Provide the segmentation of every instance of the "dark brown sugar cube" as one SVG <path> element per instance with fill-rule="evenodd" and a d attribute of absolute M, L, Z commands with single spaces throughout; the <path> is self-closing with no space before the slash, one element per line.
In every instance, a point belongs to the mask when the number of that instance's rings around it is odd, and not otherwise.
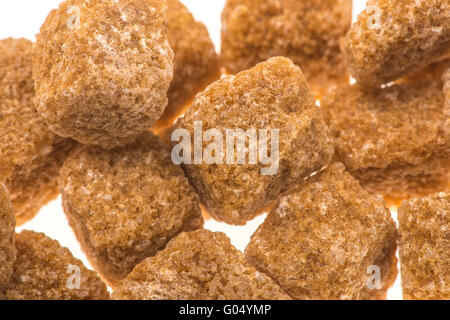
<path fill-rule="evenodd" d="M 449 113 L 445 110 L 442 83 L 425 81 L 395 85 L 381 89 L 368 90 L 358 85 L 340 87 L 321 101 L 321 107 L 326 121 L 335 140 L 336 148 L 335 158 L 344 164 L 349 172 L 360 181 L 361 185 L 370 191 L 392 199 L 402 199 L 445 190 L 448 186 L 450 167 L 450 138 Z"/>
<path fill-rule="evenodd" d="M 192 15 L 184 5 L 178 0 L 168 0 L 168 41 L 174 52 L 173 79 L 168 92 L 168 105 L 162 117 L 153 127 L 159 129 L 169 126 L 186 109 L 197 93 L 203 89 L 208 84 L 216 80 L 220 77 L 219 65 L 217 55 L 207 29 L 201 22 L 196 21 Z"/>
<path fill-rule="evenodd" d="M 16 256 L 16 252 L 14 239 L 15 221 L 12 204 L 7 191 L 5 187 L 0 182 L 0 288 L 6 283 L 8 282 L 12 274 L 13 266 Z"/>
<path fill-rule="evenodd" d="M 343 43 L 343 49 L 351 74 L 360 84 L 377 87 L 395 80 L 427 65 L 448 56 L 450 47 L 450 3 L 446 0 L 421 0 L 417 1 L 405 0 L 369 0 L 366 8 L 358 17 L 357 23 L 353 24 Z"/>
<path fill-rule="evenodd" d="M 340 40 L 350 28 L 352 17 L 352 0 L 227 0 L 222 16 L 222 43 L 221 62 L 228 73 L 236 73 L 250 68 L 263 61 L 275 56 L 285 56 L 293 60 L 295 64 L 300 66 L 313 92 L 318 96 L 322 95 L 332 86 L 349 82 L 349 76 L 344 58 L 340 51 Z"/>
<path fill-rule="evenodd" d="M 32 74 L 32 42 L 24 39 L 9 39 L 0 40 L 0 183 L 4 183 L 9 191 L 14 208 L 17 225 L 21 225 L 29 220 L 49 201 L 55 198 L 58 193 L 57 181 L 58 171 L 74 142 L 60 137 L 50 131 L 38 115 L 33 102 L 35 95 Z"/>
<path fill-rule="evenodd" d="M 74 258 L 68 249 L 60 246 L 58 242 L 47 237 L 44 234 L 31 231 L 24 231 L 16 235 L 17 259 L 14 265 L 14 270 L 10 282 L 4 288 L 0 288 L 0 296 L 8 300 L 105 300 L 109 299 L 109 294 L 105 285 L 97 276 L 94 272 L 87 269 L 78 259 Z"/>
<path fill-rule="evenodd" d="M 450 300 L 450 193 L 438 193 L 422 198 L 416 198 L 403 202 L 398 211 L 400 238 L 400 257 L 403 295 L 404 299 L 415 299 Z"/>
<path fill-rule="evenodd" d="M 183 118 L 178 121 L 171 136 L 175 146 L 172 153 L 179 154 L 189 177 L 207 211 L 217 220 L 232 224 L 242 225 L 257 215 L 275 201 L 293 182 L 306 177 L 325 166 L 331 159 L 334 149 L 319 108 L 299 67 L 286 58 L 276 57 L 234 76 L 227 76 L 208 86 L 206 90 L 197 95 L 194 102 Z M 183 146 L 187 143 L 189 147 L 180 152 L 178 147 Z"/>
<path fill-rule="evenodd" d="M 397 274 L 395 253 L 397 245 L 397 231 L 389 211 L 384 206 L 383 201 L 365 191 L 354 178 L 346 172 L 342 164 L 336 163 L 309 179 L 306 185 L 297 187 L 281 199 L 252 237 L 245 251 L 245 258 L 260 271 L 272 278 L 294 299 L 384 299 L 388 288 L 392 285 Z"/>
<path fill-rule="evenodd" d="M 164 247 L 171 238 L 183 231 L 189 231 L 201 227 L 203 222 L 197 196 L 181 169 L 173 164 L 168 150 L 160 139 L 147 132 L 130 145 L 106 151 L 98 147 L 86 147 L 73 154 L 66 162 L 61 170 L 60 183 L 64 210 L 82 248 L 92 265 L 107 282 L 113 286 L 130 272 L 135 265 Z"/>
<path fill-rule="evenodd" d="M 232 246 L 229 239 L 222 233 L 215 233 L 201 229 L 196 231 L 181 234 L 169 242 L 166 248 L 153 257 L 148 258 L 135 267 L 133 271 L 121 282 L 119 287 L 113 293 L 113 298 L 131 300 L 178 300 L 182 299 L 199 300 L 286 300 L 291 298 L 283 292 L 277 284 L 265 275 L 259 272 L 245 261 L 242 253 Z"/>
<path fill-rule="evenodd" d="M 33 72 L 36 88 L 36 108 L 51 130 L 64 137 L 71 137 L 84 144 L 101 146 L 108 149 L 126 144 L 131 142 L 161 117 L 167 105 L 167 92 L 173 76 L 173 52 L 167 40 L 167 4 L 165 0 L 121 0 L 113 1 L 91 0 L 66 0 L 60 4 L 59 8 L 50 13 L 37 36 L 37 41 L 34 51 Z"/>

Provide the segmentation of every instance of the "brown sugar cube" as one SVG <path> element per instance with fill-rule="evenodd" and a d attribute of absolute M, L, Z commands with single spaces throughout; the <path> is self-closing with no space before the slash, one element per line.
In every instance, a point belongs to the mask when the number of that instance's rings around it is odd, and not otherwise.
<path fill-rule="evenodd" d="M 344 37 L 350 28 L 352 17 L 352 0 L 227 0 L 222 17 L 222 43 L 221 62 L 228 73 L 235 73 L 252 67 L 256 64 L 274 56 L 285 56 L 293 60 L 302 70 L 315 95 L 320 96 L 326 93 L 329 87 L 349 82 L 349 76 L 344 57 L 340 51 L 340 39 Z"/>
<path fill-rule="evenodd" d="M 344 164 L 349 172 L 360 181 L 363 186 L 371 192 L 381 194 L 393 201 L 440 191 L 447 188 L 450 174 L 450 135 L 449 116 L 444 110 L 444 99 L 441 82 L 420 82 L 399 84 L 382 89 L 367 90 L 358 85 L 340 87 L 321 101 L 321 107 L 326 121 L 335 140 L 336 148 L 335 158 Z"/>
<path fill-rule="evenodd" d="M 16 253 L 14 239 L 15 221 L 12 204 L 6 189 L 0 182 L 0 288 L 6 283 L 8 282 L 12 274 L 14 261 L 16 257 Z"/>
<path fill-rule="evenodd" d="M 242 253 L 232 246 L 225 234 L 200 229 L 196 231 L 181 234 L 169 242 L 166 248 L 153 257 L 147 259 L 142 262 L 121 282 L 119 287 L 113 293 L 113 299 L 140 300 L 239 300 L 287 300 L 291 298 L 280 289 L 278 285 L 265 275 L 259 272 L 245 261 Z"/>
<path fill-rule="evenodd" d="M 168 105 L 162 117 L 152 128 L 161 129 L 171 125 L 178 116 L 182 114 L 198 92 L 202 90 L 208 84 L 216 80 L 220 77 L 219 65 L 217 55 L 207 29 L 201 22 L 196 21 L 192 15 L 184 5 L 178 0 L 168 0 L 168 27 L 167 31 L 168 39 L 170 45 L 174 51 L 173 80 L 168 92 Z"/>
<path fill-rule="evenodd" d="M 450 300 L 450 193 L 437 193 L 424 198 L 416 198 L 403 202 L 398 211 L 400 237 L 400 255 L 403 297 L 410 300 Z"/>
<path fill-rule="evenodd" d="M 33 72 L 36 88 L 36 108 L 51 130 L 64 137 L 71 137 L 84 144 L 101 146 L 108 149 L 130 143 L 161 117 L 167 105 L 167 92 L 173 76 L 173 52 L 167 40 L 167 4 L 165 0 L 121 0 L 113 1 L 91 0 L 66 0 L 60 4 L 59 8 L 50 13 L 37 36 L 37 42 L 34 49 Z"/>
<path fill-rule="evenodd" d="M 187 163 L 184 151 L 183 156 L 186 172 L 197 191 L 205 208 L 215 219 L 231 224 L 242 225 L 259 214 L 278 198 L 293 182 L 306 177 L 325 166 L 331 159 L 334 149 L 332 142 L 320 111 L 299 67 L 286 58 L 276 57 L 234 76 L 227 76 L 210 85 L 206 90 L 197 95 L 194 102 L 183 118 L 178 121 L 175 130 L 184 139 L 178 144 L 185 144 L 186 132 L 190 137 L 194 137 L 194 158 L 191 164 Z M 200 159 L 196 157 L 200 143 L 197 143 L 200 129 L 206 138 L 209 133 L 215 134 L 214 143 L 205 138 L 201 140 L 205 156 Z M 260 155 L 266 152 L 269 157 L 265 165 Z M 178 137 L 173 132 L 172 142 Z M 178 145 L 172 150 L 175 154 Z M 210 145 L 219 145 L 216 149 Z"/>
<path fill-rule="evenodd" d="M 362 85 L 377 87 L 395 80 L 442 58 L 450 54 L 450 3 L 446 0 L 421 0 L 417 1 L 405 0 L 368 0 L 366 9 L 359 15 L 356 23 L 352 26 L 343 43 L 343 50 L 352 76 Z"/>
<path fill-rule="evenodd" d="M 68 249 L 61 246 L 58 242 L 47 237 L 44 234 L 26 230 L 16 235 L 17 260 L 15 261 L 13 274 L 10 281 L 4 288 L 0 288 L 0 296 L 3 295 L 2 299 L 13 300 L 107 300 L 110 298 L 106 286 L 93 271 L 86 269 L 82 262 L 75 258 Z"/>
<path fill-rule="evenodd" d="M 202 226 L 203 222 L 197 196 L 181 169 L 172 163 L 169 150 L 164 146 L 162 141 L 148 131 L 130 145 L 106 151 L 98 147 L 86 147 L 73 154 L 66 162 L 61 170 L 60 183 L 64 210 L 82 248 L 91 263 L 103 278 L 112 286 L 127 275 L 135 265 L 164 247 L 169 240 L 180 232 L 193 230 Z"/>
<path fill-rule="evenodd" d="M 57 180 L 58 172 L 68 152 L 74 144 L 71 140 L 61 138 L 50 131 L 38 115 L 34 105 L 34 83 L 32 77 L 32 42 L 24 39 L 9 39 L 0 40 L 0 183 L 4 183 L 9 191 L 14 208 L 17 225 L 21 225 L 34 217 L 41 207 L 57 196 L 58 192 Z"/>
<path fill-rule="evenodd" d="M 294 188 L 288 195 L 284 196 L 255 233 L 245 251 L 245 258 L 260 271 L 272 278 L 292 297 L 296 299 L 384 299 L 388 288 L 393 284 L 397 274 L 395 253 L 396 249 L 397 231 L 389 211 L 384 206 L 383 201 L 365 191 L 354 178 L 346 172 L 343 164 L 335 163 L 317 175 L 311 178 L 306 185 Z"/>

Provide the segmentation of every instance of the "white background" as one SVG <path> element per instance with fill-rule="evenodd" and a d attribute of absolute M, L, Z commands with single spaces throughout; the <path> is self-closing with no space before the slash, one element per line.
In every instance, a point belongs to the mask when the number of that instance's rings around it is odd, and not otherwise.
<path fill-rule="evenodd" d="M 35 36 L 50 10 L 58 6 L 61 0 L 1 0 L 0 5 L 0 39 L 11 37 L 24 37 L 35 41 Z M 69 248 L 75 256 L 83 261 L 87 267 L 91 268 L 80 248 L 67 222 L 61 206 L 61 201 L 60 197 L 41 210 L 39 214 L 31 221 L 16 230 L 28 229 L 43 232 L 48 236 L 59 241 L 64 246 Z M 220 49 L 221 12 L 226 0 L 181 0 L 190 10 L 196 18 L 207 26 L 212 39 L 219 53 Z M 260 223 L 264 220 L 265 216 L 260 216 L 243 227 L 230 226 L 210 220 L 206 222 L 205 227 L 211 230 L 224 232 L 230 237 L 233 244 L 240 250 L 244 250 L 252 234 Z M 388 299 L 402 299 L 399 276 L 394 286 L 389 292 Z M 354 17 L 365 8 L 365 0 L 354 0 Z"/>

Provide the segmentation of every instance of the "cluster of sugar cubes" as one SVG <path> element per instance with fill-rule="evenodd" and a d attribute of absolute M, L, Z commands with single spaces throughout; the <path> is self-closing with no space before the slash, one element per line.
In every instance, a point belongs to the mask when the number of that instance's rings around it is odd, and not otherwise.
<path fill-rule="evenodd" d="M 222 15 L 222 50 L 218 56 L 205 26 L 196 20 L 179 0 L 66 0 L 46 18 L 35 43 L 24 39 L 0 40 L 0 299 L 283 299 L 386 299 L 388 290 L 401 273 L 404 299 L 450 299 L 450 4 L 445 0 L 371 0 L 352 26 L 352 0 L 227 0 Z M 70 251 L 43 234 L 30 231 L 15 232 L 15 228 L 33 218 L 44 205 L 60 194 L 67 219 L 95 272 L 87 269 Z M 203 229 L 204 218 L 241 226 L 264 212 L 269 212 L 242 254 L 224 234 Z M 398 230 L 388 207 L 398 207 Z M 400 271 L 396 267 L 399 248 Z M 357 82 L 350 85 L 350 74 Z"/>

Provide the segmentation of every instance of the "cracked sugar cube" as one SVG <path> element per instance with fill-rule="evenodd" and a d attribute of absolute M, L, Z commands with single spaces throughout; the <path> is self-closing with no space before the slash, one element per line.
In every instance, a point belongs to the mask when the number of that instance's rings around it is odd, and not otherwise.
<path fill-rule="evenodd" d="M 10 281 L 6 286 L 0 289 L 0 298 L 8 300 L 109 300 L 110 296 L 105 285 L 98 277 L 95 272 L 87 269 L 78 259 L 74 258 L 68 249 L 61 246 L 58 242 L 47 237 L 44 234 L 26 230 L 16 235 L 17 260 L 15 261 L 13 273 Z"/>
<path fill-rule="evenodd" d="M 446 0 L 369 0 L 365 9 L 358 17 L 357 22 L 353 24 L 342 45 L 351 74 L 358 82 L 366 86 L 377 87 L 395 80 L 425 66 L 449 56 L 450 52 L 450 3 Z"/>
<path fill-rule="evenodd" d="M 222 16 L 222 42 L 221 63 L 228 73 L 234 74 L 240 71 L 248 69 L 274 56 L 284 56 L 293 60 L 295 64 L 300 66 L 315 95 L 320 96 L 326 93 L 329 88 L 339 84 L 348 83 L 349 77 L 344 57 L 340 50 L 340 39 L 344 37 L 350 28 L 352 17 L 352 0 L 344 0 L 227 0 Z"/>
<path fill-rule="evenodd" d="M 200 22 L 195 20 L 187 8 L 178 0 L 168 0 L 168 30 L 167 28 L 168 41 L 174 52 L 173 79 L 168 92 L 168 105 L 163 115 L 153 127 L 158 130 L 171 125 L 177 117 L 181 115 L 191 103 L 197 93 L 204 89 L 208 84 L 216 80 L 220 77 L 220 72 L 217 54 L 206 27 Z"/>
<path fill-rule="evenodd" d="M 264 274 L 259 272 L 245 261 L 242 253 L 232 246 L 225 234 L 201 229 L 196 231 L 181 234 L 169 242 L 165 249 L 159 252 L 154 256 L 143 261 L 127 276 L 113 292 L 113 299 L 138 300 L 289 300 L 290 298 L 277 284 Z"/>
<path fill-rule="evenodd" d="M 106 151 L 98 147 L 83 147 L 68 158 L 61 170 L 60 185 L 64 210 L 71 226 L 91 264 L 108 284 L 114 286 L 130 272 L 139 263 L 146 258 L 155 254 L 166 245 L 168 241 L 182 231 L 190 231 L 201 227 L 203 223 L 197 194 L 193 190 L 184 174 L 183 170 L 172 163 L 169 151 L 160 139 L 148 131 L 130 145 Z"/>
<path fill-rule="evenodd" d="M 33 72 L 36 88 L 36 108 L 50 129 L 61 136 L 70 137 L 84 144 L 100 146 L 109 149 L 130 143 L 159 119 L 167 106 L 167 92 L 173 77 L 173 52 L 169 45 L 167 37 L 167 4 L 165 0 L 121 0 L 113 1 L 91 0 L 66 0 L 60 4 L 59 8 L 50 13 L 37 36 L 37 42 L 34 49 Z"/>
<path fill-rule="evenodd" d="M 246 260 L 275 281 L 294 299 L 316 299 L 320 300 L 349 299 L 385 299 L 387 290 L 395 280 L 397 273 L 395 253 L 397 246 L 397 231 L 388 209 L 385 208 L 383 201 L 365 191 L 353 177 L 345 171 L 345 167 L 339 163 L 334 163 L 320 173 L 310 178 L 306 184 L 297 186 L 288 192 L 271 211 L 264 222 L 253 235 L 245 251 Z"/>
<path fill-rule="evenodd" d="M 171 136 L 173 143 L 192 145 L 191 151 L 181 152 L 185 170 L 192 184 L 198 193 L 205 208 L 216 220 L 231 224 L 242 225 L 262 212 L 274 202 L 291 184 L 308 176 L 328 164 L 334 151 L 334 146 L 322 117 L 320 110 L 299 67 L 287 58 L 275 57 L 246 71 L 233 75 L 226 76 L 207 87 L 205 91 L 197 95 L 194 102 L 183 118 L 178 121 Z M 204 157 L 196 157 L 202 150 Z M 208 134 L 212 134 L 214 138 L 208 139 Z M 172 152 L 177 154 L 177 145 Z M 198 140 L 199 135 L 207 138 Z"/>
<path fill-rule="evenodd" d="M 403 202 L 398 211 L 400 237 L 400 255 L 403 295 L 404 299 L 413 300 L 450 300 L 450 194 L 442 192 L 422 198 L 416 198 Z"/>
<path fill-rule="evenodd" d="M 417 81 L 410 83 L 397 84 L 389 87 L 377 89 L 367 89 L 358 84 L 339 88 L 331 93 L 321 101 L 321 108 L 336 145 L 335 158 L 344 164 L 349 172 L 360 181 L 361 185 L 371 192 L 383 195 L 390 204 L 397 205 L 399 200 L 445 190 L 449 187 L 450 167 L 450 139 L 449 112 L 445 105 L 441 81 Z"/>
<path fill-rule="evenodd" d="M 13 265 L 16 258 L 16 253 L 14 237 L 15 237 L 15 221 L 12 203 L 11 202 L 6 188 L 0 183 L 0 288 L 9 281 L 13 271 Z"/>
<path fill-rule="evenodd" d="M 60 168 L 68 153 L 74 145 L 73 141 L 59 137 L 48 129 L 36 111 L 34 104 L 35 93 L 32 75 L 32 48 L 33 44 L 30 40 L 9 38 L 0 41 L 0 182 L 5 184 L 10 194 L 14 209 L 17 225 L 21 225 L 33 218 L 45 204 L 54 199 L 58 194 L 57 176 Z"/>

